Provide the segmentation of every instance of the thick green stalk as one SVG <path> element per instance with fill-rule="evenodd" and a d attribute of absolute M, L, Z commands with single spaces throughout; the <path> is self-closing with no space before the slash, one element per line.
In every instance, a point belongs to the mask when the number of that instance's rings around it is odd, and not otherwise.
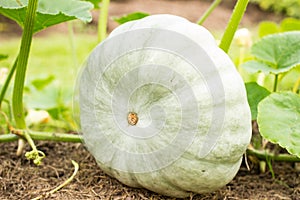
<path fill-rule="evenodd" d="M 30 135 L 34 140 L 41 140 L 52 141 L 65 142 L 80 143 L 82 142 L 82 138 L 81 136 L 76 134 L 58 133 L 52 133 L 38 132 L 34 131 L 36 132 L 31 132 Z"/>
<path fill-rule="evenodd" d="M 108 13 L 108 11 L 110 0 L 102 0 L 102 2 L 99 16 L 98 23 L 98 41 L 100 42 L 106 38 L 107 32 Z"/>
<path fill-rule="evenodd" d="M 13 91 L 12 105 L 14 118 L 16 123 L 16 127 L 19 129 L 26 129 L 26 126 L 23 105 L 23 91 L 28 61 L 29 54 L 32 40 L 34 24 L 38 4 L 38 0 L 29 0 L 26 12 L 24 23 L 24 27 L 18 59 L 16 69 L 16 73 Z M 24 131 L 25 137 L 27 139 L 33 150 L 30 152 L 26 152 L 25 156 L 30 159 L 33 159 L 36 164 L 39 164 L 44 156 L 43 153 L 38 151 L 34 143 L 30 137 L 27 131 Z M 18 148 L 17 155 L 21 155 L 24 145 L 24 140 L 20 139 Z"/>
<path fill-rule="evenodd" d="M 278 91 L 277 90 L 278 80 L 278 74 L 275 74 L 274 80 L 273 91 L 274 92 Z"/>
<path fill-rule="evenodd" d="M 80 135 L 74 134 L 58 133 L 46 132 L 30 131 L 28 134 L 33 140 L 48 141 L 64 142 L 81 143 L 82 141 L 82 136 Z M 18 135 L 12 134 L 4 134 L 0 135 L 0 143 L 7 142 L 12 142 L 18 140 L 20 137 L 24 137 L 24 132 L 18 132 Z"/>
<path fill-rule="evenodd" d="M 24 24 L 24 30 L 22 36 L 21 45 L 17 64 L 16 69 L 16 74 L 13 92 L 13 98 L 12 102 L 14 118 L 15 118 L 17 128 L 24 129 L 26 128 L 26 125 L 24 117 L 23 102 L 23 91 L 27 65 L 33 33 L 34 21 L 35 19 L 38 2 L 38 0 L 29 0 Z"/>
<path fill-rule="evenodd" d="M 5 96 L 7 90 L 13 75 L 17 66 L 18 58 L 19 57 L 17 57 L 6 79 L 1 91 L 0 96 L 0 108 L 1 110 L 1 106 Z"/>
<path fill-rule="evenodd" d="M 246 10 L 249 0 L 238 0 L 236 4 L 231 17 L 221 40 L 219 47 L 222 49 L 227 53 L 232 42 L 234 35 L 243 16 Z"/>
<path fill-rule="evenodd" d="M 200 18 L 197 22 L 197 24 L 202 25 L 203 23 L 213 11 L 221 2 L 223 0 L 215 0 L 206 11 Z"/>
<path fill-rule="evenodd" d="M 0 134 L 0 143 L 11 142 L 18 140 L 20 138 L 16 135 L 12 134 Z"/>
<path fill-rule="evenodd" d="M 254 149 L 249 149 L 248 147 L 247 151 L 247 155 L 252 155 L 258 158 L 259 159 L 267 161 L 267 159 L 270 159 L 274 161 L 292 162 L 300 162 L 300 158 L 296 156 L 288 154 L 278 154 L 270 153 L 266 151 L 262 151 Z"/>

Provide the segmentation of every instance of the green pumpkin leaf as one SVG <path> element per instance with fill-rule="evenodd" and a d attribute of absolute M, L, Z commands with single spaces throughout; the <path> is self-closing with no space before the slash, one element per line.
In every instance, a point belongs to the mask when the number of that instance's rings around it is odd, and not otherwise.
<path fill-rule="evenodd" d="M 290 32 L 281 33 L 267 36 L 263 38 L 252 46 L 251 52 L 254 56 L 256 61 L 250 61 L 251 63 L 247 62 L 241 65 L 249 70 L 249 68 L 254 68 L 251 70 L 257 72 L 261 71 L 266 73 L 270 73 L 277 74 L 289 71 L 293 68 L 300 65 L 300 31 L 292 31 Z"/>
<path fill-rule="evenodd" d="M 32 85 L 38 90 L 42 90 L 54 80 L 56 78 L 52 75 L 47 76 L 49 77 L 43 78 L 37 78 L 32 81 L 31 82 Z"/>
<path fill-rule="evenodd" d="M 263 137 L 274 143 L 278 144 L 282 147 L 287 149 L 288 152 L 299 157 L 300 157 L 300 99 L 299 95 L 289 92 L 283 93 L 274 93 L 270 95 L 260 102 L 258 106 L 258 113 L 257 120 L 259 127 L 260 132 Z"/>
<path fill-rule="evenodd" d="M 264 21 L 259 24 L 259 30 L 258 28 L 259 37 L 263 37 L 267 35 L 274 34 L 280 32 L 279 26 L 274 22 L 268 21 Z"/>
<path fill-rule="evenodd" d="M 69 110 L 66 106 L 63 105 L 53 108 L 47 110 L 47 111 L 53 119 L 57 120 L 61 120 L 62 119 L 61 116 L 63 113 Z"/>
<path fill-rule="evenodd" d="M 59 106 L 60 93 L 58 88 L 51 86 L 50 86 L 41 91 L 37 90 L 31 90 L 29 94 L 24 96 L 26 107 L 33 109 L 39 109 L 46 110 L 55 108 Z"/>
<path fill-rule="evenodd" d="M 8 58 L 8 55 L 0 54 L 0 61 Z"/>
<path fill-rule="evenodd" d="M 270 72 L 270 67 L 267 63 L 259 62 L 261 61 L 252 60 L 247 62 L 246 62 L 242 64 L 242 67 L 247 70 L 247 71 L 251 73 L 262 72 L 266 74 L 269 74 Z M 278 68 L 280 69 L 272 69 L 271 73 L 276 74 L 278 74 L 286 72 L 286 69 Z"/>
<path fill-rule="evenodd" d="M 148 13 L 140 12 L 133 12 L 135 13 L 131 13 L 118 18 L 119 17 L 115 17 L 112 19 L 120 24 L 123 24 L 130 21 L 137 20 L 143 18 L 147 16 L 149 16 L 149 14 Z"/>
<path fill-rule="evenodd" d="M 252 120 L 256 120 L 257 118 L 257 107 L 259 102 L 270 94 L 270 92 L 265 88 L 259 85 L 255 82 L 250 82 L 245 84 L 247 93 L 247 97 L 248 101 L 251 111 Z"/>
<path fill-rule="evenodd" d="M 282 20 L 280 24 L 281 30 L 283 32 L 287 31 L 300 30 L 300 20 L 293 18 L 287 18 L 283 20 Z"/>
<path fill-rule="evenodd" d="M 85 22 L 88 22 L 92 20 L 91 14 L 89 11 L 94 7 L 90 2 L 86 2 L 77 0 L 63 0 L 65 1 L 57 0 L 40 0 L 38 6 L 36 20 L 35 18 L 34 31 L 35 33 L 50 26 L 63 22 L 75 19 L 79 19 Z M 5 0 L 0 2 L 0 13 L 9 18 L 15 21 L 23 28 L 26 11 L 28 3 L 28 0 L 21 0 L 17 1 L 11 0 Z"/>

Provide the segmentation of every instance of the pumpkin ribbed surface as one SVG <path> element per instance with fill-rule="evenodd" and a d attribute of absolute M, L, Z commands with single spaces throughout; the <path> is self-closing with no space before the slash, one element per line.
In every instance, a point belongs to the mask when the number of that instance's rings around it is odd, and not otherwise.
<path fill-rule="evenodd" d="M 219 49 L 212 35 L 204 28 L 179 17 L 171 15 L 154 15 L 139 20 L 130 22 L 120 26 L 113 31 L 108 38 L 97 46 L 90 55 L 78 80 L 81 130 L 86 147 L 95 158 L 102 170 L 127 185 L 134 187 L 143 187 L 161 194 L 177 197 L 184 197 L 189 196 L 190 192 L 201 193 L 211 192 L 223 186 L 233 179 L 241 164 L 242 156 L 246 149 L 251 137 L 251 120 L 250 111 L 247 101 L 244 84 L 229 56 Z"/>

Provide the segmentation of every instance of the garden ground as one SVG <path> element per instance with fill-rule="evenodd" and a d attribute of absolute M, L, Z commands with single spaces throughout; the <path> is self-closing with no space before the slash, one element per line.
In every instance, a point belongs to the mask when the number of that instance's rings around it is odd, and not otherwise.
<path fill-rule="evenodd" d="M 0 195 L 1 199 L 13 200 L 24 199 L 30 199 L 45 194 L 66 180 L 73 172 L 73 167 L 70 160 L 75 160 L 80 165 L 80 169 L 72 182 L 57 192 L 47 197 L 47 199 L 70 199 L 74 200 L 89 199 L 109 199 L 113 200 L 124 199 L 126 200 L 147 199 L 157 200 L 162 199 L 172 199 L 172 198 L 159 195 L 143 189 L 134 189 L 123 185 L 116 180 L 104 174 L 98 166 L 93 158 L 81 144 L 60 143 L 50 142 L 38 142 L 36 146 L 48 156 L 44 159 L 42 166 L 37 167 L 23 157 L 18 157 L 15 155 L 17 144 L 15 143 L 0 144 L 1 151 L 0 154 Z M 219 190 L 210 194 L 196 195 L 187 199 L 200 200 L 237 199 L 247 199 L 258 200 L 262 199 L 275 200 L 296 200 L 300 199 L 300 174 L 291 163 L 274 163 L 273 166 L 276 178 L 272 180 L 272 175 L 268 170 L 264 173 L 260 173 L 257 167 L 253 165 L 249 172 L 243 164 L 234 180 Z M 26 150 L 30 150 L 28 146 Z"/>
<path fill-rule="evenodd" d="M 0 144 L 0 199 L 30 199 L 46 193 L 60 184 L 72 174 L 73 170 L 71 159 L 79 163 L 80 167 L 79 171 L 72 182 L 57 192 L 51 195 L 46 195 L 48 199 L 124 199 L 128 200 L 135 199 L 172 199 L 168 197 L 161 196 L 143 189 L 134 189 L 123 185 L 116 180 L 104 174 L 82 144 L 59 143 L 49 142 L 37 142 L 38 148 L 47 154 L 42 165 L 37 167 L 25 159 L 23 154 L 22 157 L 15 156 L 17 144 L 13 143 Z M 209 194 L 191 196 L 189 199 L 289 199 L 295 200 L 300 199 L 300 171 L 291 163 L 273 163 L 273 169 L 275 173 L 275 179 L 273 179 L 270 170 L 260 174 L 257 166 L 249 159 L 250 167 L 250 171 L 243 165 L 234 180 L 216 192 Z M 187 1 L 183 0 L 166 0 L 162 1 L 154 0 L 120 0 L 116 1 L 112 1 L 110 9 L 110 16 L 117 16 L 134 11 L 141 11 L 148 12 L 152 14 L 161 13 L 167 13 L 174 14 L 186 17 L 192 21 L 196 21 L 201 14 L 209 5 L 211 1 L 203 0 L 202 1 L 194 0 Z M 235 1 L 225 1 L 207 20 L 204 24 L 209 30 L 223 30 L 231 13 L 232 7 Z M 247 11 L 243 20 L 241 26 L 246 27 L 253 27 L 263 20 L 270 20 L 279 21 L 282 17 L 259 11 L 256 6 L 250 6 Z M 20 33 L 19 29 L 11 28 L 8 33 L 3 31 L 0 36 L 0 41 L 11 37 L 13 32 Z M 67 28 L 66 23 L 52 28 L 51 32 L 65 32 Z M 110 31 L 117 25 L 110 19 L 109 26 Z M 49 31 L 38 34 L 41 37 L 46 37 Z M 26 150 L 30 150 L 28 146 Z"/>

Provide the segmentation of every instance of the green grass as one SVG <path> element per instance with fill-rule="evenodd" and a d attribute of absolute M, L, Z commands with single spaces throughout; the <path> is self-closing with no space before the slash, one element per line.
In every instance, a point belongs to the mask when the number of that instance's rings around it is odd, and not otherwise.
<path fill-rule="evenodd" d="M 54 75 L 57 81 L 63 88 L 67 88 L 71 89 L 75 82 L 77 74 L 82 64 L 87 57 L 91 51 L 97 44 L 97 40 L 96 36 L 83 34 L 75 35 L 74 41 L 75 45 L 77 63 L 72 53 L 71 42 L 67 34 L 50 34 L 50 35 L 35 37 L 32 44 L 27 71 L 27 81 L 33 80 L 33 79 L 41 77 L 46 77 L 49 75 Z M 20 38 L 13 38 L 5 41 L 0 40 L 0 54 L 5 54 L 9 56 L 9 58 L 0 62 L 0 67 L 5 67 L 10 68 L 17 54 L 20 42 Z"/>
<path fill-rule="evenodd" d="M 25 84 L 25 88 L 31 88 L 29 93 L 26 89 L 24 95 L 25 108 L 36 108 L 45 109 L 51 112 L 51 116 L 66 123 L 64 126 L 66 130 L 74 130 L 75 125 L 72 119 L 72 100 L 76 83 L 76 79 L 82 65 L 92 50 L 97 44 L 97 36 L 89 34 L 76 34 L 74 39 L 75 55 L 73 53 L 72 45 L 68 33 L 64 34 L 60 33 L 48 33 L 45 35 L 34 37 L 29 58 L 29 62 L 27 68 L 27 74 Z M 10 38 L 5 40 L 0 38 L 0 54 L 9 55 L 8 59 L 0 61 L 0 68 L 5 67 L 10 69 L 17 55 L 20 43 L 20 38 Z M 42 78 L 46 78 L 51 75 L 55 77 L 55 79 L 51 84 L 41 91 L 33 92 L 31 81 Z M 12 82 L 6 95 L 6 100 L 11 101 L 13 83 Z M 8 109 L 7 104 L 4 104 L 3 110 L 7 113 Z M 4 120 L 0 120 L 0 124 L 4 124 Z M 63 111 L 66 107 L 70 109 Z"/>

